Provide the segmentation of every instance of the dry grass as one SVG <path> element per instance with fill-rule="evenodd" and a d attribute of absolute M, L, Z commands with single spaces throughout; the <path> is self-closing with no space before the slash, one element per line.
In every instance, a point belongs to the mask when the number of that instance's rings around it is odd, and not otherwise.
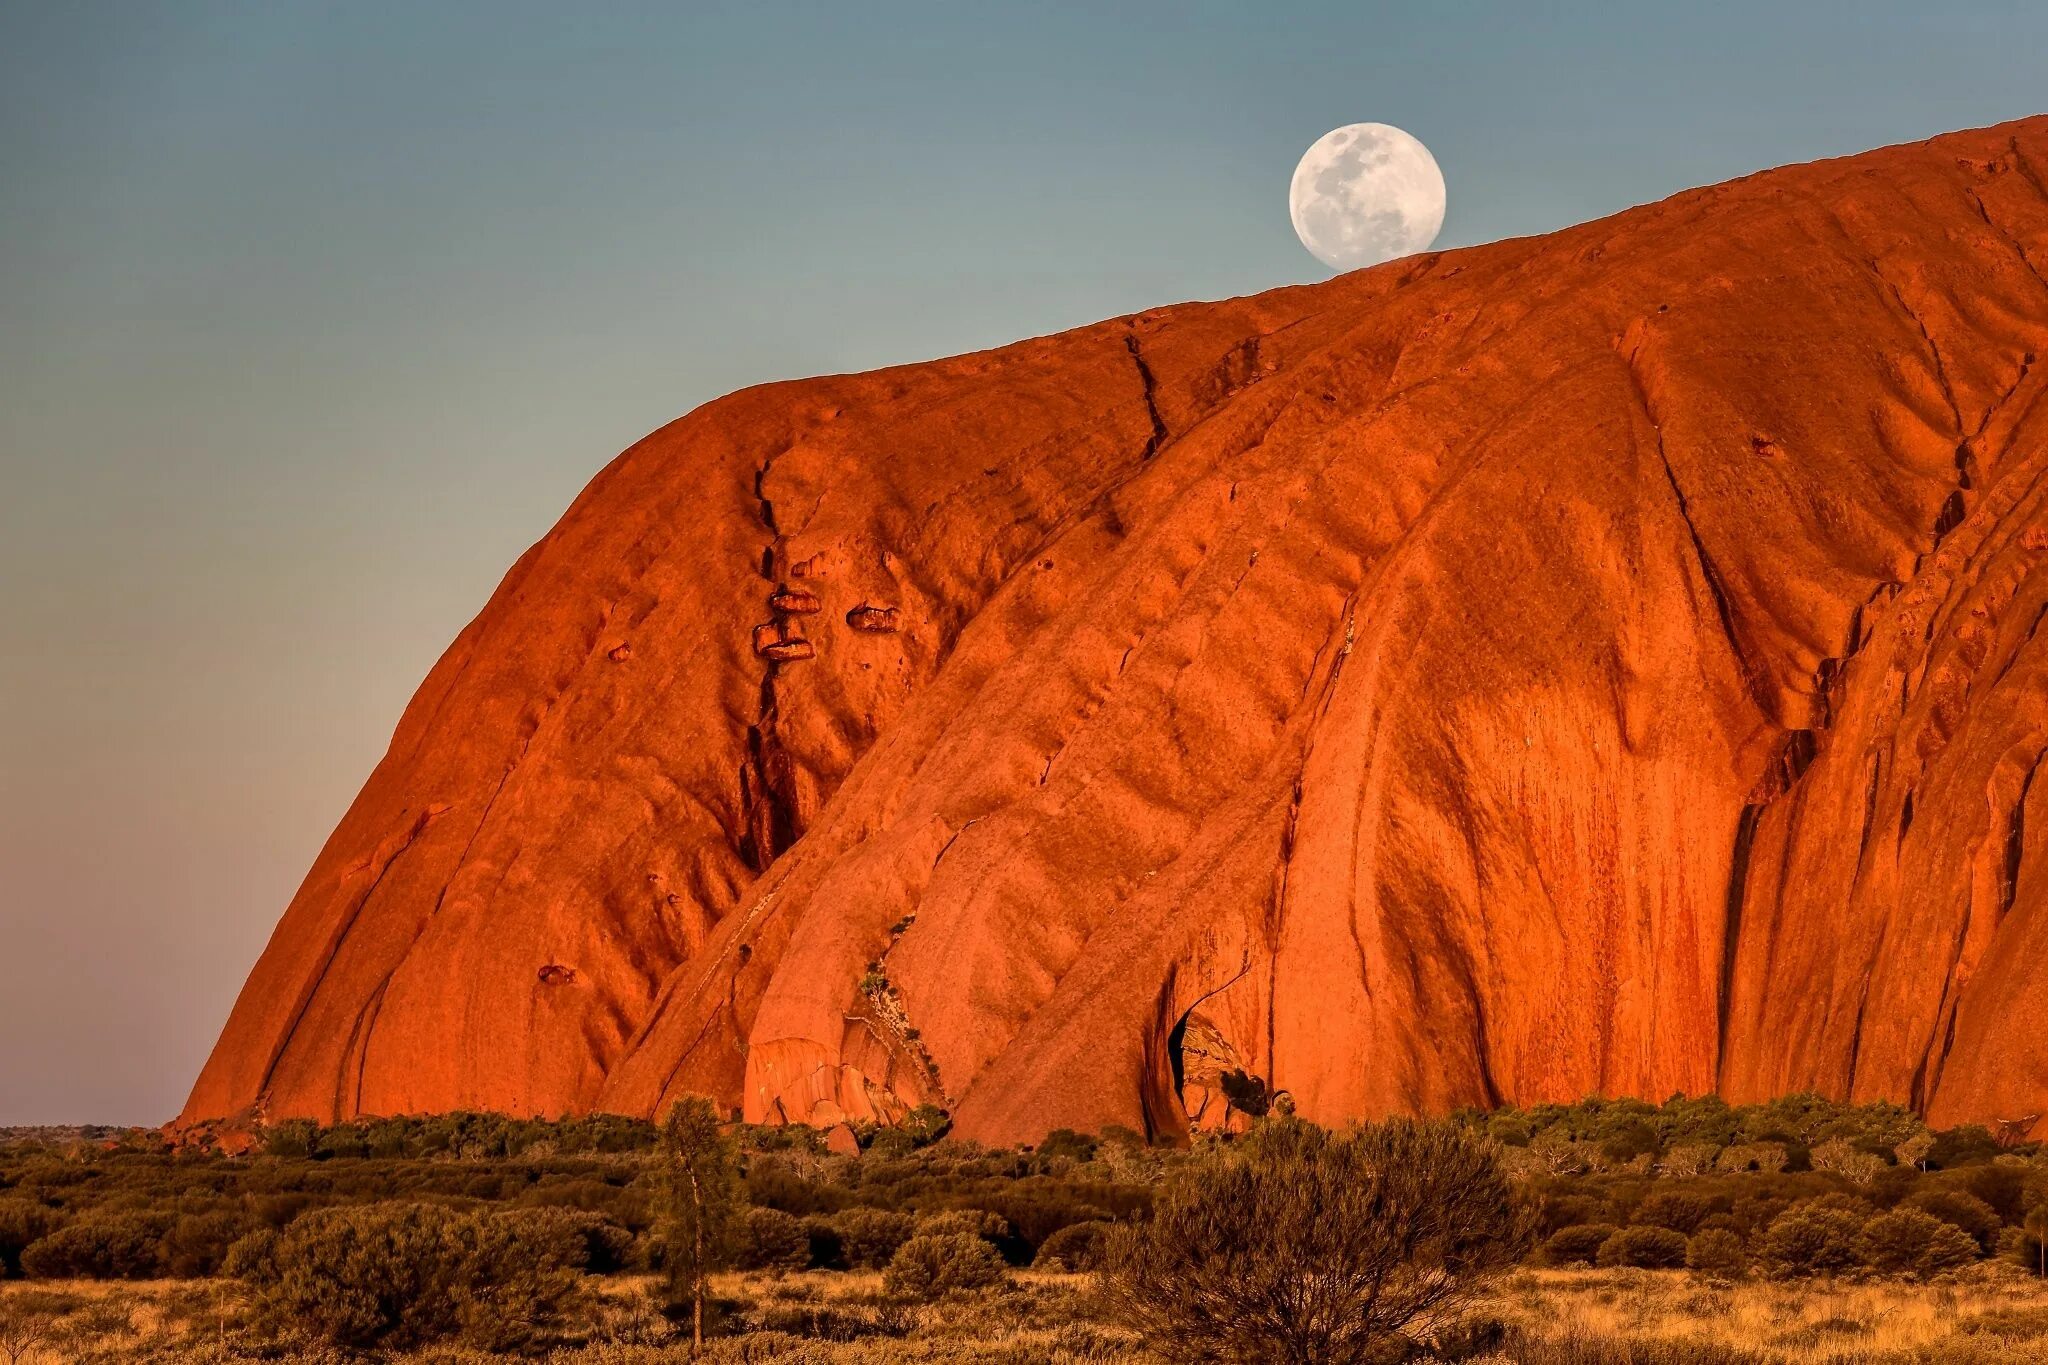
<path fill-rule="evenodd" d="M 1953 1283 L 1842 1282 L 1709 1284 L 1681 1272 L 1619 1271 L 1536 1271 L 1517 1274 L 1498 1293 L 1492 1307 L 1532 1345 L 1560 1347 L 1556 1360 L 1626 1360 L 1632 1357 L 1602 1348 L 1627 1343 L 1641 1361 L 1760 1360 L 1795 1365 L 1846 1365 L 1883 1362 L 1995 1363 L 2048 1360 L 2048 1287 L 1990 1264 Z M 1541 1362 L 1544 1352 L 1524 1351 Z"/>
<path fill-rule="evenodd" d="M 1515 1274 L 1485 1306 L 1512 1329 L 1507 1345 L 1482 1359 L 1492 1365 L 1977 1365 L 2048 1361 L 2048 1286 L 1984 1266 L 1955 1283 L 1706 1284 L 1681 1272 L 1538 1271 Z M 889 1304 L 876 1274 L 814 1272 L 784 1277 L 721 1277 L 720 1296 L 746 1303 L 746 1318 L 768 1329 L 720 1340 L 703 1357 L 712 1365 L 1106 1365 L 1148 1359 L 1127 1336 L 1095 1320 L 1086 1277 L 1018 1272 L 1002 1290 L 921 1307 Z M 0 1322 L 28 1317 L 47 1326 L 45 1343 L 10 1362 L 0 1337 L 0 1365 L 210 1365 L 214 1362 L 342 1365 L 344 1356 L 317 1350 L 290 1352 L 257 1340 L 242 1323 L 238 1296 L 232 1284 L 161 1282 L 0 1283 Z M 613 1277 L 597 1281 L 582 1330 L 546 1358 L 558 1365 L 667 1365 L 689 1359 L 687 1348 L 648 1305 L 645 1280 Z M 458 1348 L 397 1357 L 417 1365 L 480 1365 L 491 1358 Z"/>

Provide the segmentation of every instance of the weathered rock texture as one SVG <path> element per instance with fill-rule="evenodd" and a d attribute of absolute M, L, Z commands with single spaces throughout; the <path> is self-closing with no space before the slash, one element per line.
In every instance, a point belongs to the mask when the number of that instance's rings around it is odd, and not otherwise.
<path fill-rule="evenodd" d="M 430 676 L 259 961 L 185 1114 L 323 1117 L 445 1109 L 654 1112 L 681 1092 L 708 1092 L 756 1119 L 831 1121 L 935 1101 L 987 1140 L 1122 1122 L 1169 1138 L 1217 1117 L 1222 1072 L 1264 1075 L 1314 1118 L 1623 1093 L 1820 1091 L 2048 1132 L 2048 735 L 2048 364 L 2048 118 L 1706 188 L 1551 236 L 1449 252 L 1230 303 L 1176 306 L 952 361 L 751 389 L 706 406 L 627 451 L 524 558 Z"/>

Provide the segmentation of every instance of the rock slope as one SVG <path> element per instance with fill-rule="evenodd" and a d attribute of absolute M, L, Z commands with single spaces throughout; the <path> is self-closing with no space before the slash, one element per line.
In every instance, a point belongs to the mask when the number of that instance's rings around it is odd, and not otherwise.
<path fill-rule="evenodd" d="M 1317 1119 L 1609 1094 L 1821 1092 L 1912 1101 L 1935 1119 L 2048 1133 L 2048 646 L 2048 364 L 2048 118 L 1704 188 L 1554 235 L 1432 255 L 1238 301 L 1168 307 L 975 356 L 738 392 L 651 435 L 603 471 L 440 660 L 276 930 L 193 1093 L 184 1118 L 488 1110 L 656 1112 L 679 1093 L 707 1092 L 756 1121 L 885 1117 L 930 1101 L 985 1140 L 1123 1123 L 1167 1139 L 1221 1119 L 1223 1073 L 1259 1076 Z"/>

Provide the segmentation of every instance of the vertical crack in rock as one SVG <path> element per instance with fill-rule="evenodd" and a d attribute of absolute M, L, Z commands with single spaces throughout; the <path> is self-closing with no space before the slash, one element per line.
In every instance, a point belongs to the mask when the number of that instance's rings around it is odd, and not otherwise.
<path fill-rule="evenodd" d="M 765 872 L 781 852 L 791 846 L 802 833 L 802 817 L 797 794 L 795 764 L 778 736 L 779 706 L 777 683 L 784 661 L 779 652 L 763 656 L 764 669 L 755 716 L 745 734 L 745 755 L 739 774 L 741 813 L 738 839 L 741 856 L 758 873 Z M 766 487 L 775 457 L 770 455 L 757 469 L 753 484 L 759 520 L 770 538 L 759 568 L 771 599 L 782 592 L 781 573 L 788 550 Z M 787 613 L 777 609 L 777 626 Z"/>
<path fill-rule="evenodd" d="M 1724 905 L 1724 939 L 1718 996 L 1718 1037 L 1716 1071 L 1726 1064 L 1738 951 L 1746 894 L 1746 884 L 1755 830 L 1765 806 L 1751 802 L 1743 807 L 1738 820 Z"/>
<path fill-rule="evenodd" d="M 2020 869 L 2025 847 L 2024 838 L 2025 809 L 2033 783 L 2048 752 L 2036 756 L 2023 780 L 2010 817 L 2004 852 L 1997 917 L 2001 923 L 2015 902 Z"/>
<path fill-rule="evenodd" d="M 1156 398 L 1156 379 L 1140 348 L 1133 325 L 1124 338 L 1126 348 L 1138 372 L 1151 429 L 1140 456 L 1141 460 L 1150 460 L 1167 441 L 1169 433 L 1158 408 Z"/>
<path fill-rule="evenodd" d="M 440 812 L 430 808 L 421 811 L 412 823 L 399 844 L 383 862 L 368 885 L 343 916 L 321 955 L 318 970 L 307 974 L 305 987 L 295 1004 L 289 1023 L 279 1033 L 255 1090 L 259 1102 L 269 1089 L 277 1067 L 304 1020 L 306 1014 L 369 901 L 399 860 L 414 844 Z"/>
<path fill-rule="evenodd" d="M 1766 718 L 1774 712 L 1740 642 L 1736 620 L 1720 571 L 1716 566 L 1692 517 L 1689 501 L 1673 469 L 1663 437 L 1661 422 L 1640 367 L 1640 346 L 1621 351 L 1635 397 L 1652 431 L 1654 445 L 1680 518 L 1685 527 L 1723 633 L 1747 692 Z"/>

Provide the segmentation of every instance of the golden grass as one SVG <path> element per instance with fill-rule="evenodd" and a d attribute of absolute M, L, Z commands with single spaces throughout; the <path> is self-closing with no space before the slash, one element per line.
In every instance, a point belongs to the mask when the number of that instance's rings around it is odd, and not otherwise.
<path fill-rule="evenodd" d="M 1492 1309 L 1535 1340 L 1578 1340 L 1696 1345 L 1746 1352 L 1786 1365 L 1833 1365 L 1890 1360 L 2048 1359 L 2048 1286 L 1997 1265 L 1986 1265 L 1955 1281 L 1927 1285 L 1895 1282 L 1781 1282 L 1705 1283 L 1683 1272 L 1621 1271 L 1528 1271 L 1513 1276 L 1492 1299 Z"/>
<path fill-rule="evenodd" d="M 1708 1284 L 1679 1271 L 1527 1271 L 1505 1280 L 1482 1308 L 1518 1330 L 1508 1348 L 1485 1359 L 1492 1365 L 1665 1365 L 1707 1365 L 1720 1360 L 1772 1361 L 1792 1365 L 2006 1365 L 2048 1360 L 2048 1285 L 1986 1265 L 1951 1283 Z M 706 1365 L 1102 1365 L 1147 1359 L 1127 1336 L 1094 1320 L 1088 1278 L 1023 1271 L 999 1291 L 927 1306 L 896 1308 L 884 1302 L 878 1274 L 864 1273 L 719 1277 L 718 1291 L 781 1323 L 785 1330 L 728 1339 L 706 1354 Z M 263 1361 L 339 1365 L 342 1356 L 315 1350 L 283 1355 L 243 1327 L 236 1287 L 218 1282 L 62 1283 L 0 1283 L 0 1318 L 34 1316 L 51 1328 L 46 1344 L 2 1365 L 182 1365 Z M 643 1278 L 598 1279 L 578 1337 L 546 1357 L 557 1365 L 663 1365 L 688 1359 L 687 1349 L 648 1304 Z M 391 1358 L 423 1365 L 473 1365 L 491 1359 L 473 1351 L 445 1348 Z M 883 1330 L 850 1341 L 808 1340 L 787 1328 L 844 1329 L 850 1323 Z"/>

